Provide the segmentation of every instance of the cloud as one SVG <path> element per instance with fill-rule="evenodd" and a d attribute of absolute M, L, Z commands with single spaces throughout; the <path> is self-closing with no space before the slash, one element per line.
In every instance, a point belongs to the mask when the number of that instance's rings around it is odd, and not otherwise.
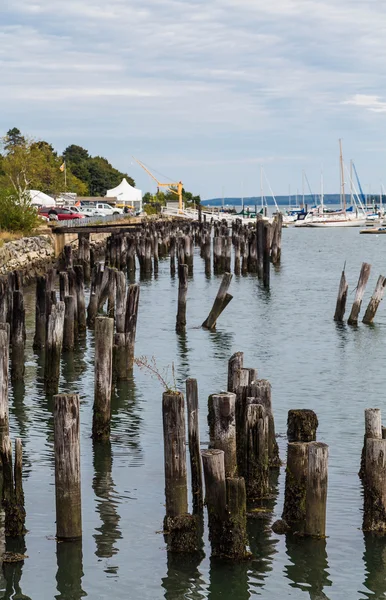
<path fill-rule="evenodd" d="M 382 75 L 386 54 L 383 25 L 386 14 L 386 5 L 380 0 L 364 0 L 360 2 L 328 0 L 144 0 L 137 2 L 133 0 L 69 0 L 59 8 L 50 0 L 13 0 L 3 11 L 4 22 L 0 36 L 1 95 L 2 101 L 1 130 L 17 125 L 28 133 L 48 132 L 50 139 L 61 148 L 72 142 L 87 146 L 93 152 L 105 155 L 123 169 L 133 149 L 151 163 L 172 168 L 178 164 L 187 186 L 198 186 L 207 195 L 215 194 L 215 179 L 239 182 L 241 178 L 254 181 L 255 157 L 293 156 L 295 160 L 283 161 L 277 158 L 278 187 L 297 186 L 303 167 L 317 178 L 320 162 L 326 163 L 326 190 L 336 191 L 336 138 L 343 136 L 351 154 L 364 152 L 370 139 L 375 145 L 380 134 L 377 120 L 386 109 L 386 90 Z M 366 163 L 367 180 L 376 176 L 381 163 Z"/>

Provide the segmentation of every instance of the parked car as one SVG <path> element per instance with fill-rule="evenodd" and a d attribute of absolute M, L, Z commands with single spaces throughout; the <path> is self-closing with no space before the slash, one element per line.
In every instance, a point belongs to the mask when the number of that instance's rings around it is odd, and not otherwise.
<path fill-rule="evenodd" d="M 96 208 L 89 206 L 81 206 L 79 212 L 86 217 L 99 216 L 104 216 Z"/>
<path fill-rule="evenodd" d="M 84 215 L 80 213 L 69 208 L 53 207 L 55 208 L 43 208 L 39 210 L 39 215 L 47 217 L 51 220 L 63 220 L 80 219 L 84 218 Z"/>
<path fill-rule="evenodd" d="M 102 216 L 107 216 L 115 214 L 123 214 L 123 209 L 117 207 L 113 207 L 106 203 L 96 203 L 95 207 L 99 214 L 104 215 Z"/>

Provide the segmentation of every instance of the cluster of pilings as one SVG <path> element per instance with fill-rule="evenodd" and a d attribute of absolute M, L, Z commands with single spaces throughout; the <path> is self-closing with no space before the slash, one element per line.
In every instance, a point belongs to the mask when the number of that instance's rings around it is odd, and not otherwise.
<path fill-rule="evenodd" d="M 356 289 L 355 297 L 349 317 L 347 321 L 348 325 L 357 325 L 364 294 L 371 270 L 371 265 L 367 263 L 363 263 L 361 269 Z M 372 324 L 379 306 L 383 298 L 386 282 L 386 277 L 379 275 L 374 292 L 370 300 L 362 320 L 363 324 Z M 348 286 L 345 275 L 345 269 L 343 269 L 341 276 L 334 318 L 335 321 L 342 323 L 344 320 L 348 290 Z"/>
<path fill-rule="evenodd" d="M 169 550 L 173 552 L 197 552 L 201 547 L 202 522 L 200 518 L 204 503 L 203 480 L 202 471 L 205 479 L 205 502 L 208 513 L 209 537 L 213 556 L 240 560 L 249 556 L 246 526 L 247 506 L 268 498 L 270 494 L 269 479 L 269 470 L 280 468 L 280 461 L 276 439 L 271 397 L 271 387 L 268 381 L 258 379 L 256 370 L 243 367 L 243 353 L 239 352 L 231 357 L 228 367 L 228 391 L 208 396 L 209 449 L 200 451 L 198 416 L 199 409 L 197 380 L 188 378 L 186 386 L 187 412 L 193 515 L 188 514 L 188 494 L 186 456 L 186 434 L 184 396 L 179 392 L 168 391 L 163 394 L 163 415 L 166 510 L 164 525 Z"/>
<path fill-rule="evenodd" d="M 377 408 L 370 408 L 365 410 L 365 429 L 364 444 L 362 452 L 361 466 L 359 474 L 363 484 L 364 498 L 363 525 L 363 530 L 382 534 L 386 534 L 386 428 L 382 427 L 381 414 L 381 410 Z"/>

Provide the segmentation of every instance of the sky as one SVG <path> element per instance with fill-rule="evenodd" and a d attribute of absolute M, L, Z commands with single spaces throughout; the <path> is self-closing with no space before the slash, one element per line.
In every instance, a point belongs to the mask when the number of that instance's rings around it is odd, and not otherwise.
<path fill-rule="evenodd" d="M 339 192 L 339 141 L 342 137 L 344 162 L 354 159 L 365 192 L 378 193 L 382 180 L 386 188 L 385 158 L 386 154 L 386 3 L 382 0 L 93 0 L 67 0 L 61 4 L 49 0 L 2 0 L 0 8 L 0 133 L 17 126 L 24 134 L 49 141 L 60 153 L 70 144 L 82 145 L 93 155 L 105 156 L 115 167 L 130 174 L 143 191 L 155 191 L 156 185 L 132 159 L 133 154 L 157 172 L 161 181 L 183 181 L 185 188 L 204 198 L 260 195 L 260 165 L 266 175 L 263 192 L 269 194 L 267 179 L 275 195 L 301 192 L 303 168 L 314 194 L 319 191 L 321 169 L 326 193 Z"/>

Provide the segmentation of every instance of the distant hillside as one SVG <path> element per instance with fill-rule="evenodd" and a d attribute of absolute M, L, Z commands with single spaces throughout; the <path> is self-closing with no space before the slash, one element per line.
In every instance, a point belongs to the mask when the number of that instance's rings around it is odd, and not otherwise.
<path fill-rule="evenodd" d="M 340 204 L 340 195 L 339 194 L 326 194 L 324 197 L 324 204 Z M 224 205 L 233 206 L 242 206 L 242 199 L 239 197 L 228 197 L 224 199 Z M 209 206 L 221 206 L 223 201 L 222 198 L 212 198 L 214 199 L 202 200 L 202 204 Z M 249 197 L 244 199 L 244 205 L 254 206 L 256 204 L 261 205 L 261 197 Z M 310 196 L 312 195 L 305 195 L 305 201 L 309 206 L 315 204 L 319 199 L 318 195 Z M 289 202 L 288 195 L 284 196 L 276 196 L 276 201 L 278 205 L 283 205 L 288 206 Z M 274 205 L 274 201 L 272 197 L 266 197 L 268 205 Z M 291 201 L 291 205 L 294 206 L 296 202 L 296 197 L 292 195 Z M 302 197 L 298 195 L 298 203 L 302 202 Z"/>

